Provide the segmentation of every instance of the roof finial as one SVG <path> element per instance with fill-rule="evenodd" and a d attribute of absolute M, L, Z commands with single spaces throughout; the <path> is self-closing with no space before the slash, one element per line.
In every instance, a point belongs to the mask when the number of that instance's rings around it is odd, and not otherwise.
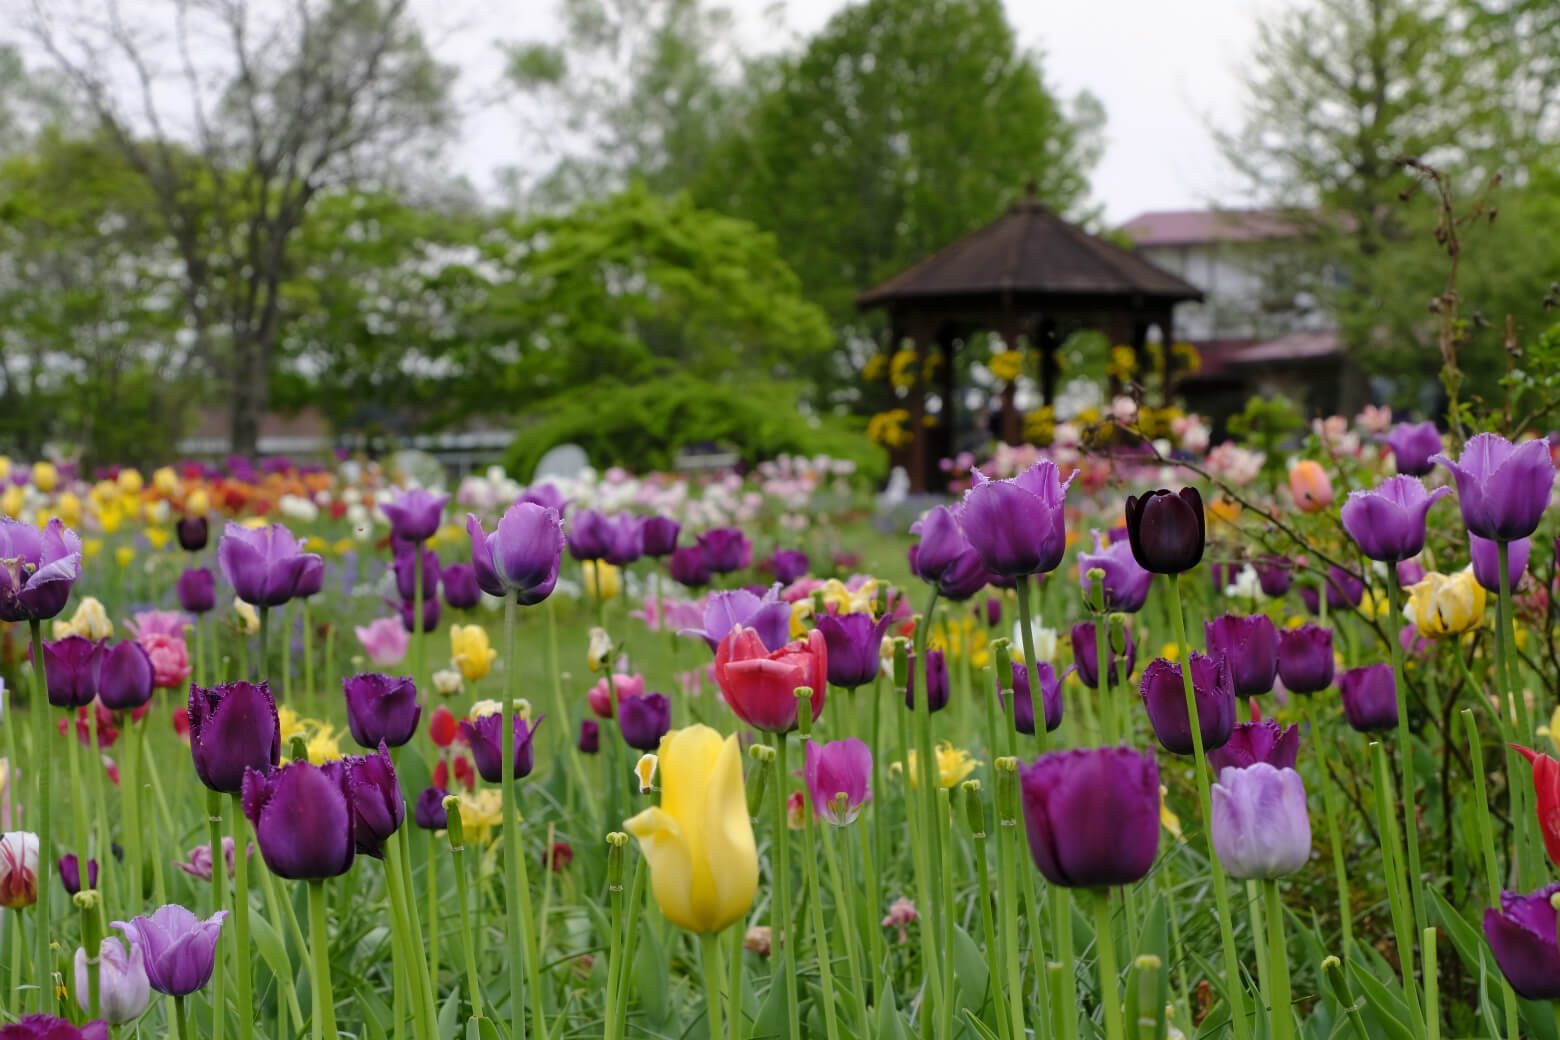
<path fill-rule="evenodd" d="M 1032 175 L 1026 180 L 1025 189 L 1025 197 L 1029 200 L 1035 200 L 1038 196 L 1038 187 L 1036 178 Z"/>

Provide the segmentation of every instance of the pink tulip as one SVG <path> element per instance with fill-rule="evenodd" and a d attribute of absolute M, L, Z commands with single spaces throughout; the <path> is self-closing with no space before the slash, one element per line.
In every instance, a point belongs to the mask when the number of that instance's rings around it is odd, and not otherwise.
<path fill-rule="evenodd" d="M 355 632 L 366 653 L 376 666 L 387 667 L 401 663 L 407 652 L 410 635 L 398 617 L 383 617 L 375 620 L 366 627 L 355 627 Z"/>

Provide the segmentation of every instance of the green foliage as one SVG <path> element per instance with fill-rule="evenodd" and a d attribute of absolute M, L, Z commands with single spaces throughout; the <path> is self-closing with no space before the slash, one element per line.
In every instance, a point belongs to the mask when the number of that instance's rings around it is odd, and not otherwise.
<path fill-rule="evenodd" d="M 798 407 L 799 387 L 779 383 L 714 385 L 681 374 L 628 384 L 602 381 L 576 387 L 546 403 L 535 420 L 522 426 L 504 461 L 509 471 L 523 478 L 532 473 L 541 457 L 554 446 L 572 442 L 583 447 L 595 467 L 622 465 L 639 471 L 674 468 L 679 450 L 711 443 L 736 450 L 749 465 L 786 453 L 805 455 L 825 454 L 854 460 L 863 479 L 878 480 L 884 467 L 883 453 L 866 439 L 863 426 L 857 419 L 809 416 Z"/>
<path fill-rule="evenodd" d="M 1293 402 L 1282 396 L 1271 398 L 1256 396 L 1249 399 L 1243 412 L 1229 418 L 1227 426 L 1230 433 L 1241 440 L 1248 449 L 1264 452 L 1263 475 L 1271 488 L 1275 486 L 1285 475 L 1285 446 L 1305 425 L 1304 419 Z"/>

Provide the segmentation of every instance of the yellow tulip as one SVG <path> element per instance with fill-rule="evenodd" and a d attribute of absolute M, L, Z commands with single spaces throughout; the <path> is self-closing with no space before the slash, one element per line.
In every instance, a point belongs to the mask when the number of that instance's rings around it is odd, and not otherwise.
<path fill-rule="evenodd" d="M 5 489 L 4 493 L 0 495 L 0 508 L 10 519 L 17 519 L 25 502 L 25 492 L 20 486 L 12 485 Z"/>
<path fill-rule="evenodd" d="M 33 464 L 31 478 L 34 486 L 44 493 L 52 492 L 58 483 L 59 477 L 57 468 L 51 463 L 44 461 L 40 461 Z"/>
<path fill-rule="evenodd" d="M 327 552 L 329 547 L 327 542 L 321 537 L 317 535 L 313 535 L 305 538 L 305 549 L 309 552 L 320 554 Z"/>
<path fill-rule="evenodd" d="M 185 501 L 185 508 L 187 513 L 192 516 L 202 516 L 210 510 L 210 501 L 209 494 L 202 488 L 197 488 L 190 492 Z"/>
<path fill-rule="evenodd" d="M 178 489 L 178 476 L 174 469 L 168 466 L 163 466 L 154 471 L 152 482 L 155 489 L 165 497 L 173 497 Z"/>
<path fill-rule="evenodd" d="M 98 517 L 100 525 L 105 534 L 115 534 L 122 524 L 124 516 L 117 503 L 110 503 L 99 507 Z"/>
<path fill-rule="evenodd" d="M 1178 816 L 1170 810 L 1166 801 L 1166 796 L 1168 792 L 1168 787 L 1160 784 L 1160 817 L 1162 826 L 1179 842 L 1185 843 L 1181 826 Z"/>
<path fill-rule="evenodd" d="M 1487 595 L 1475 578 L 1471 566 L 1449 576 L 1432 571 L 1409 589 L 1409 600 L 1404 609 L 1404 615 L 1423 636 L 1434 639 L 1475 630 L 1483 624 Z"/>
<path fill-rule="evenodd" d="M 144 487 L 144 480 L 139 471 L 133 468 L 126 468 L 119 471 L 117 478 L 118 487 L 127 495 L 138 495 Z"/>
<path fill-rule="evenodd" d="M 592 673 L 603 671 L 607 666 L 613 647 L 610 636 L 602 627 L 592 627 L 589 631 L 589 640 L 587 654 L 587 664 Z"/>
<path fill-rule="evenodd" d="M 789 627 L 789 635 L 792 640 L 801 640 L 807 638 L 807 628 L 805 622 L 813 616 L 813 609 L 811 600 L 804 598 L 791 603 L 791 609 Z"/>
<path fill-rule="evenodd" d="M 111 638 L 114 634 L 114 626 L 103 605 L 97 598 L 89 596 L 83 599 L 70 619 L 65 625 L 67 629 L 65 635 L 76 634 L 95 641 Z M 61 623 L 57 621 L 55 625 L 56 638 L 64 638 L 60 633 Z"/>
<path fill-rule="evenodd" d="M 1163 645 L 1159 656 L 1173 663 L 1179 660 L 1180 647 L 1178 643 L 1171 642 Z"/>
<path fill-rule="evenodd" d="M 65 524 L 73 528 L 79 526 L 82 515 L 82 503 L 79 497 L 69 491 L 60 495 L 56 501 L 55 506 L 56 511 Z"/>
<path fill-rule="evenodd" d="M 486 788 L 476 792 L 462 792 L 459 796 L 459 811 L 462 827 L 467 838 L 474 837 L 480 843 L 485 842 L 502 821 L 502 795 L 496 788 Z"/>
<path fill-rule="evenodd" d="M 12 468 L 12 462 L 8 455 L 0 455 L 0 481 L 8 478 Z"/>
<path fill-rule="evenodd" d="M 167 545 L 171 537 L 171 531 L 164 527 L 147 527 L 143 533 L 154 550 L 160 550 Z"/>
<path fill-rule="evenodd" d="M 117 484 L 108 480 L 100 480 L 94 484 L 93 488 L 89 494 L 90 498 L 101 507 L 118 497 L 119 491 Z"/>
<path fill-rule="evenodd" d="M 641 794 L 649 794 L 655 790 L 654 781 L 658 766 L 658 755 L 648 753 L 641 756 L 634 768 L 634 772 L 639 782 Z"/>
<path fill-rule="evenodd" d="M 103 540 L 94 538 L 83 539 L 83 552 L 84 558 L 89 559 L 95 558 L 101 553 L 103 546 Z"/>
<path fill-rule="evenodd" d="M 621 590 L 620 569 L 601 560 L 582 562 L 582 579 L 585 595 L 590 599 L 612 600 Z"/>
<path fill-rule="evenodd" d="M 980 762 L 967 751 L 956 748 L 949 742 L 942 742 L 937 745 L 935 754 L 939 785 L 945 788 L 952 788 L 969 776 Z M 918 788 L 920 772 L 918 768 L 916 751 L 912 748 L 908 753 L 909 776 L 912 788 Z M 895 772 L 902 771 L 903 765 L 895 761 L 890 768 Z"/>
<path fill-rule="evenodd" d="M 133 547 L 128 545 L 123 545 L 116 548 L 115 553 L 115 559 L 118 566 L 122 569 L 128 567 L 134 559 L 135 555 L 135 551 Z"/>
<path fill-rule="evenodd" d="M 756 847 L 746 802 L 739 742 L 735 735 L 723 739 L 715 729 L 700 725 L 668 732 L 660 744 L 658 759 L 662 785 L 661 804 L 625 821 L 625 829 L 637 838 L 651 869 L 652 891 L 662 912 L 674 925 L 694 933 L 718 932 L 743 918 L 751 908 L 757 891 L 758 871 Z"/>
<path fill-rule="evenodd" d="M 234 603 L 235 610 L 240 620 L 244 633 L 250 635 L 257 634 L 259 630 L 259 618 L 256 609 L 251 605 L 235 598 Z"/>
<path fill-rule="evenodd" d="M 452 651 L 452 664 L 467 681 L 477 681 L 488 675 L 498 652 L 490 647 L 488 635 L 480 625 L 453 625 L 450 631 Z"/>

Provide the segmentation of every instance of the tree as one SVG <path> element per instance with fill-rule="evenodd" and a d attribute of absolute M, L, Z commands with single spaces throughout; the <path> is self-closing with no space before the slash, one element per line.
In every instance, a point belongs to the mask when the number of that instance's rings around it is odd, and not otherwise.
<path fill-rule="evenodd" d="M 451 115 L 446 98 L 451 73 L 432 60 L 401 0 L 301 0 L 286 4 L 253 4 L 246 0 L 161 0 L 137 5 L 138 21 L 129 23 L 115 0 L 33 0 L 29 29 L 81 94 L 94 117 L 148 188 L 180 262 L 180 298 L 195 341 L 190 362 L 212 375 L 230 400 L 232 447 L 247 454 L 255 449 L 281 332 L 282 298 L 294 236 L 321 193 L 340 185 L 393 180 L 393 171 L 446 131 Z"/>

